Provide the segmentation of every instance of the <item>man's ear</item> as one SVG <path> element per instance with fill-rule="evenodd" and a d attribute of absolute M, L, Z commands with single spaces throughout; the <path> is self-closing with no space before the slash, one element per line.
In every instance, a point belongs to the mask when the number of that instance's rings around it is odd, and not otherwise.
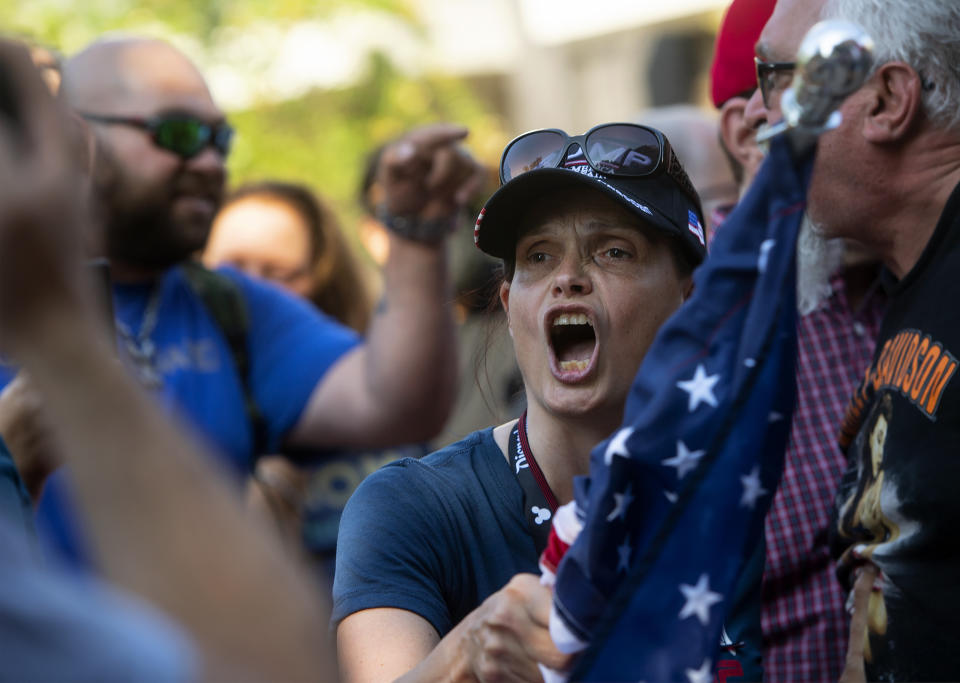
<path fill-rule="evenodd" d="M 908 135 L 921 119 L 923 86 L 920 76 L 913 68 L 902 62 L 888 62 L 879 67 L 864 89 L 868 98 L 864 114 L 863 131 L 864 136 L 868 141 L 879 144 L 896 141 Z"/>
<path fill-rule="evenodd" d="M 719 125 L 721 140 L 729 154 L 743 167 L 745 175 L 748 179 L 763 161 L 763 153 L 756 141 L 756 129 L 747 121 L 745 112 L 749 99 L 740 96 L 731 98 L 723 104 L 720 110 Z"/>
<path fill-rule="evenodd" d="M 509 281 L 505 280 L 500 284 L 499 294 L 500 300 L 507 319 L 508 331 L 512 339 L 513 335 L 512 328 L 510 324 L 509 307 L 509 295 L 510 285 Z"/>

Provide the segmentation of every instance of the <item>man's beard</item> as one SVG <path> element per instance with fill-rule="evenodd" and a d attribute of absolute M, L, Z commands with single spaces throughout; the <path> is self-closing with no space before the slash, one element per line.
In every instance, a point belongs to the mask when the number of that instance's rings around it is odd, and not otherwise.
<path fill-rule="evenodd" d="M 140 205 L 123 209 L 115 206 L 106 208 L 106 231 L 107 253 L 111 260 L 133 266 L 162 269 L 173 265 L 184 260 L 204 246 L 210 227 L 209 223 L 204 229 L 198 226 L 187 229 L 177 223 L 171 214 L 169 202 L 156 201 L 153 206 Z"/>
<path fill-rule="evenodd" d="M 205 245 L 213 221 L 196 218 L 192 220 L 180 219 L 172 211 L 179 192 L 190 192 L 203 194 L 219 205 L 222 184 L 200 187 L 202 180 L 181 173 L 150 192 L 133 193 L 124 182 L 122 173 L 111 159 L 101 159 L 103 171 L 97 177 L 97 195 L 103 220 L 107 255 L 114 262 L 147 269 L 164 269 L 186 259 Z"/>
<path fill-rule="evenodd" d="M 816 224 L 804 213 L 797 242 L 797 303 L 799 315 L 804 316 L 817 310 L 821 304 L 832 295 L 833 289 L 830 281 L 843 265 L 845 245 L 842 238 L 827 238 L 822 228 Z M 769 151 L 769 143 L 758 143 L 765 157 Z M 770 124 L 764 123 L 757 130 L 758 135 L 770 128 Z"/>
<path fill-rule="evenodd" d="M 801 316 L 806 315 L 816 310 L 832 293 L 831 279 L 843 265 L 844 251 L 844 241 L 839 238 L 825 238 L 821 230 L 804 214 L 797 243 L 797 300 L 798 310 Z"/>

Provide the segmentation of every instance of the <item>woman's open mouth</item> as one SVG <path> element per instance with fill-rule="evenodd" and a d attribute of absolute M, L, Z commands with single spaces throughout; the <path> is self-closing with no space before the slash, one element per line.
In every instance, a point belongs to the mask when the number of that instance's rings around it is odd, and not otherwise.
<path fill-rule="evenodd" d="M 587 376 L 592 368 L 596 356 L 597 340 L 593 323 L 586 314 L 573 312 L 556 315 L 550 324 L 548 333 L 551 352 L 551 365 L 555 375 L 562 381 L 578 381 Z"/>

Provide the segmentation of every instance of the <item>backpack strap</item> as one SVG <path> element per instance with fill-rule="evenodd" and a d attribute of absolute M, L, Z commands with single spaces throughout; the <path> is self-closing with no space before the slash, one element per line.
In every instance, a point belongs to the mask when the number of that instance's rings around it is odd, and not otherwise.
<path fill-rule="evenodd" d="M 265 454 L 267 446 L 267 427 L 266 422 L 254 398 L 251 385 L 250 366 L 247 339 L 250 323 L 246 302 L 237 284 L 227 276 L 207 269 L 195 261 L 186 261 L 182 267 L 188 284 L 203 302 L 207 310 L 225 337 L 232 355 L 236 371 L 240 377 L 244 393 L 244 403 L 253 434 L 254 457 L 251 461 L 251 469 L 258 455 Z"/>

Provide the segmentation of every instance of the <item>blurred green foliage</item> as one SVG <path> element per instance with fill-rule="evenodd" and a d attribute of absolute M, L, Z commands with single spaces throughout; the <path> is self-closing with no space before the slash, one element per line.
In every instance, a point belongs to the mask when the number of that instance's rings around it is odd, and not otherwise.
<path fill-rule="evenodd" d="M 381 11 L 402 19 L 412 26 L 419 26 L 415 10 L 409 0 L 0 0 L 0 24 L 4 31 L 28 35 L 42 42 L 71 51 L 78 49 L 106 31 L 141 30 L 154 26 L 170 32 L 188 35 L 201 42 L 209 40 L 219 28 L 244 28 L 263 21 L 284 25 L 307 19 L 323 19 L 343 10 L 368 10 Z"/>
<path fill-rule="evenodd" d="M 413 126 L 435 121 L 453 121 L 467 125 L 471 132 L 467 142 L 474 154 L 487 163 L 496 164 L 506 136 L 501 120 L 491 112 L 463 80 L 446 76 L 426 76 L 415 79 L 398 73 L 382 54 L 373 54 L 366 78 L 353 87 L 331 91 L 314 91 L 301 98 L 234 113 L 230 117 L 238 132 L 230 163 L 233 183 L 266 178 L 306 181 L 331 201 L 349 225 L 358 214 L 357 200 L 366 157 L 371 150 Z"/>
<path fill-rule="evenodd" d="M 440 75 L 408 76 L 395 69 L 386 54 L 370 54 L 365 75 L 353 86 L 331 90 L 314 90 L 296 99 L 259 104 L 228 114 L 238 133 L 229 163 L 232 184 L 268 178 L 305 182 L 320 192 L 337 210 L 347 231 L 352 232 L 360 213 L 357 198 L 366 155 L 375 147 L 415 125 L 441 120 L 462 123 L 472 129 L 468 145 L 482 160 L 495 164 L 507 135 L 499 118 L 462 78 Z M 70 55 L 106 32 L 121 31 L 172 38 L 201 60 L 216 51 L 220 37 L 270 25 L 285 30 L 299 21 L 328 19 L 341 12 L 378 11 L 398 20 L 398 25 L 423 39 L 424 35 L 412 0 L 0 0 L 0 27 Z"/>

